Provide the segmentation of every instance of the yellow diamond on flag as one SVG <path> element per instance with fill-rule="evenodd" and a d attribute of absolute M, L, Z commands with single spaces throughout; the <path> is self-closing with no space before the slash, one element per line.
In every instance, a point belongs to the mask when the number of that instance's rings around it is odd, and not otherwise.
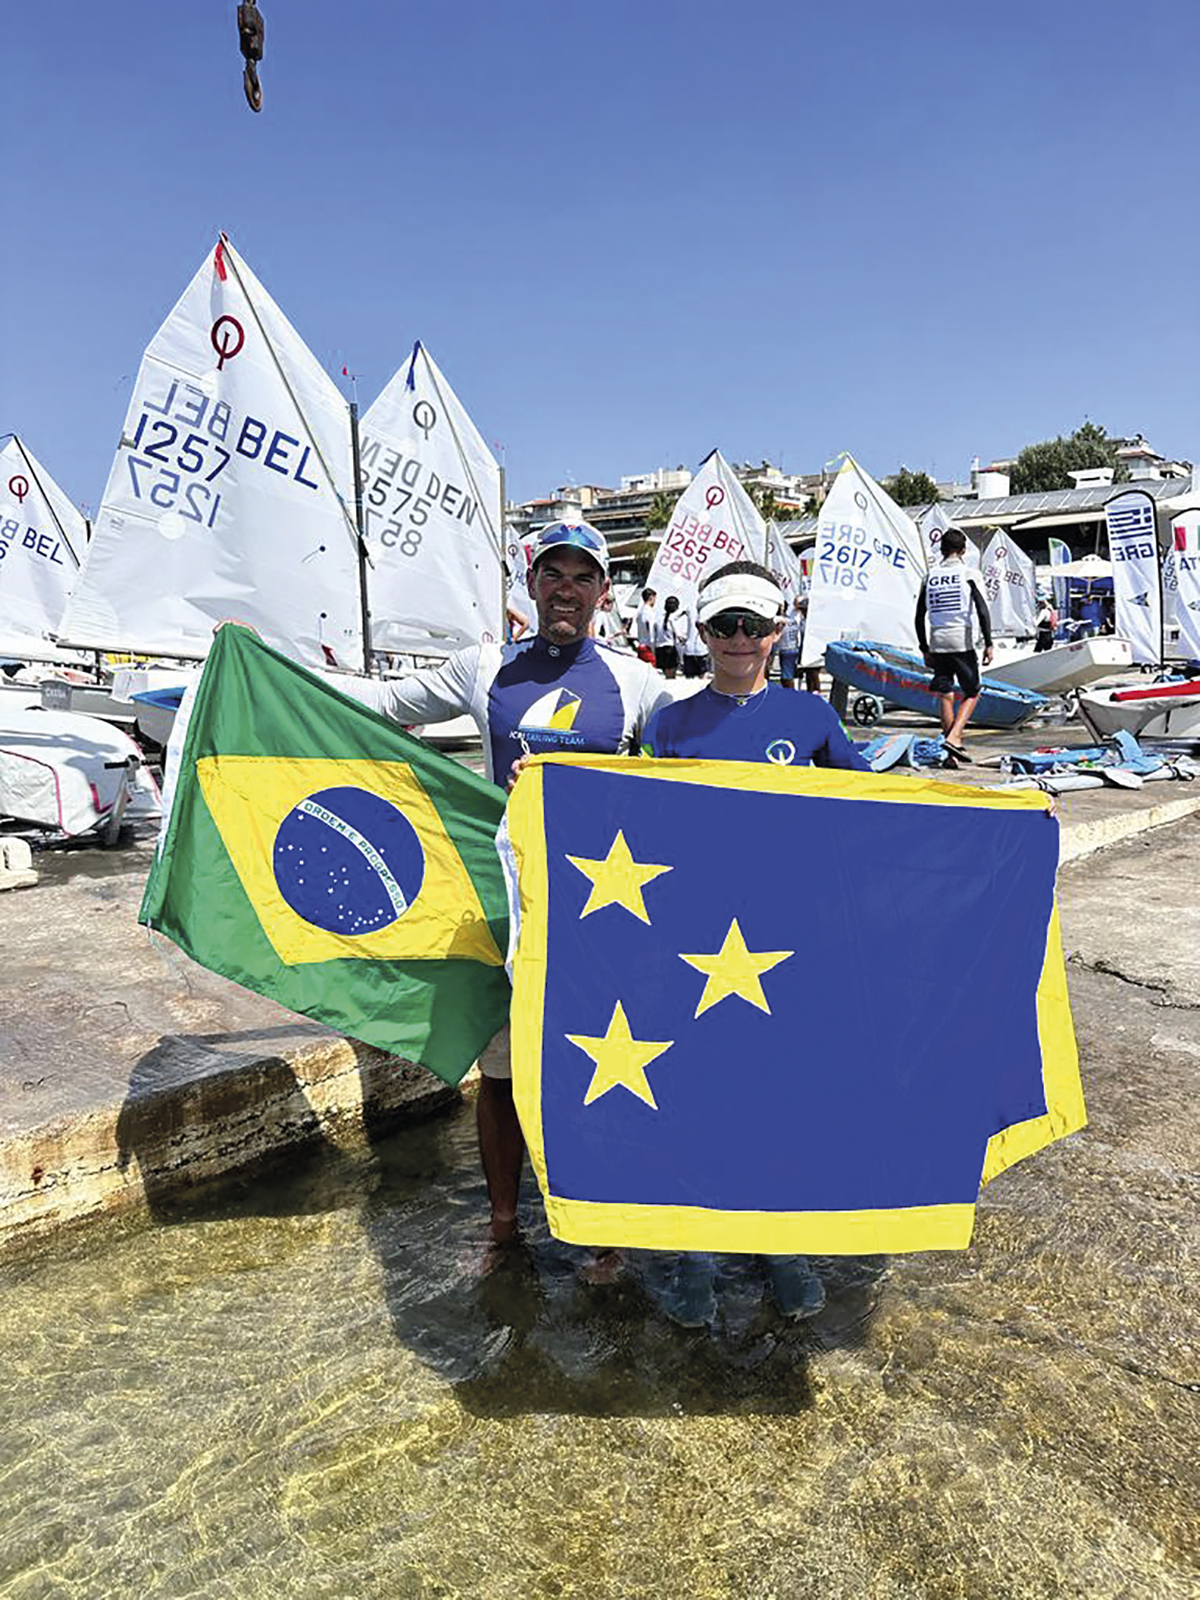
<path fill-rule="evenodd" d="M 287 966 L 355 957 L 371 960 L 472 959 L 495 967 L 504 963 L 470 876 L 429 795 L 406 762 L 330 758 L 312 759 L 227 755 L 202 757 L 195 765 L 203 796 L 249 901 L 278 956 Z"/>

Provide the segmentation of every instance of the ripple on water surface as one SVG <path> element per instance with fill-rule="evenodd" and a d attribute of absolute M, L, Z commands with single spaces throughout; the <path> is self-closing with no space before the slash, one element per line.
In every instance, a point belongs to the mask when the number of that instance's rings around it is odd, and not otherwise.
<path fill-rule="evenodd" d="M 6 1600 L 107 1597 L 512 1597 L 907 1597 L 1191 1595 L 1195 1484 L 1178 1443 L 1196 1403 L 1181 1387 L 1149 1384 L 1070 1338 L 1039 1336 L 1031 1284 L 1009 1283 L 998 1315 L 983 1242 L 968 1256 L 821 1263 L 830 1302 L 813 1324 L 788 1326 L 764 1302 L 754 1263 L 726 1263 L 718 1332 L 686 1334 L 665 1321 L 654 1303 L 654 1262 L 631 1256 L 624 1279 L 601 1289 L 580 1281 L 580 1256 L 548 1238 L 529 1197 L 529 1243 L 481 1281 L 478 1270 L 483 1199 L 467 1109 L 353 1155 L 330 1151 L 299 1168 L 205 1191 L 153 1217 L 81 1233 L 6 1267 L 1 1309 L 0 1594 Z M 1021 1277 L 1026 1218 L 1018 1191 L 985 1227 L 999 1279 Z"/>

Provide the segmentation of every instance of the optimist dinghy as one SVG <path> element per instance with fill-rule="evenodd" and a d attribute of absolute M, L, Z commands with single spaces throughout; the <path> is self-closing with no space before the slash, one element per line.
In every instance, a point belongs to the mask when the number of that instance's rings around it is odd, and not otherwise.
<path fill-rule="evenodd" d="M 898 647 L 878 642 L 837 640 L 826 645 L 824 665 L 831 676 L 888 703 L 937 718 L 941 699 L 931 689 L 932 673 L 919 656 Z M 1048 704 L 1045 697 L 1030 690 L 994 680 L 984 681 L 972 723 L 976 726 L 1003 728 L 1019 726 Z"/>
<path fill-rule="evenodd" d="M 11 705 L 7 696 L 0 719 L 0 817 L 38 827 L 60 836 L 75 837 L 100 831 L 107 843 L 114 843 L 122 820 L 158 818 L 161 808 L 160 794 L 135 742 L 120 730 L 100 720 L 77 713 L 49 711 L 36 702 Z"/>
<path fill-rule="evenodd" d="M 1048 696 L 1061 694 L 1128 672 L 1133 665 L 1132 648 L 1127 640 L 1112 636 L 1098 636 L 1058 645 L 1039 653 L 1021 653 L 1010 655 L 1000 647 L 991 666 L 982 670 L 984 682 L 998 681 Z"/>
<path fill-rule="evenodd" d="M 1200 737 L 1200 677 L 1137 687 L 1084 691 L 1077 697 L 1080 715 L 1096 737 L 1103 738 L 1123 730 L 1139 737 Z"/>

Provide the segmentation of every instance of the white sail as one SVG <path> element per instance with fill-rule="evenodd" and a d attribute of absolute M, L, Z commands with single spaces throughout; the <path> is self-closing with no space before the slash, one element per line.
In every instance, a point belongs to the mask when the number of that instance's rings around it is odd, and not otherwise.
<path fill-rule="evenodd" d="M 500 475 L 498 464 L 434 361 L 418 341 L 411 356 L 371 406 L 362 420 L 360 452 L 365 532 L 371 559 L 368 583 L 373 648 L 441 656 L 470 644 L 504 639 L 504 592 Z"/>
<path fill-rule="evenodd" d="M 0 450 L 0 642 L 7 654 L 30 654 L 54 639 L 66 599 L 79 567 L 79 554 L 86 546 L 86 525 L 83 517 L 16 435 L 10 436 Z"/>
<path fill-rule="evenodd" d="M 932 566 L 942 559 L 941 541 L 943 533 L 950 529 L 953 525 L 938 502 L 928 508 L 920 520 L 919 525 L 928 565 Z M 965 565 L 980 567 L 980 551 L 971 538 L 967 536 L 963 559 Z"/>
<path fill-rule="evenodd" d="M 802 566 L 799 555 L 794 551 L 774 521 L 767 521 L 765 534 L 766 546 L 765 564 L 777 578 L 784 591 L 790 612 L 794 599 L 806 593 Z"/>
<path fill-rule="evenodd" d="M 1172 549 L 1175 583 L 1175 616 L 1179 629 L 1179 652 L 1185 659 L 1200 660 L 1200 508 L 1189 508 L 1172 516 Z"/>
<path fill-rule="evenodd" d="M 714 450 L 705 460 L 676 504 L 670 522 L 663 534 L 646 586 L 658 592 L 660 609 L 668 595 L 677 595 L 684 610 L 692 613 L 699 584 L 733 560 L 749 560 L 766 563 L 766 529 L 762 517 L 719 451 Z"/>
<path fill-rule="evenodd" d="M 821 509 L 810 593 L 810 603 L 803 650 L 804 666 L 821 662 L 827 644 L 848 635 L 916 650 L 915 612 L 920 586 L 926 570 L 925 548 L 915 523 L 853 459 L 847 456 Z"/>
<path fill-rule="evenodd" d="M 981 566 L 993 637 L 1029 637 L 1035 634 L 1037 612 L 1036 571 L 1033 563 L 1008 534 L 997 531 L 984 549 Z"/>
<path fill-rule="evenodd" d="M 307 663 L 362 667 L 364 659 L 348 407 L 305 344 L 228 242 L 219 242 L 151 342 L 142 362 L 86 559 L 60 626 L 63 637 L 73 644 L 202 659 L 208 649 L 214 623 L 231 617 L 254 626 L 268 642 Z"/>
<path fill-rule="evenodd" d="M 1163 655 L 1161 574 L 1154 499 L 1143 490 L 1130 490 L 1115 497 L 1104 506 L 1112 564 L 1117 633 L 1131 642 L 1135 663 L 1160 663 Z"/>
<path fill-rule="evenodd" d="M 513 612 L 524 619 L 530 631 L 536 631 L 535 609 L 529 587 L 529 551 L 515 530 L 509 528 L 506 532 L 505 553 L 507 572 L 508 595 L 507 604 Z"/>

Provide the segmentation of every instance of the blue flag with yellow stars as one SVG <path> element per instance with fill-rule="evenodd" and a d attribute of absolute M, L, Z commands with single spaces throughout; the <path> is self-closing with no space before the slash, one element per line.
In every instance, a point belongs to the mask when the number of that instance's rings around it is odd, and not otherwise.
<path fill-rule="evenodd" d="M 859 773 L 742 763 L 561 756 L 534 760 L 511 796 L 505 830 L 519 876 L 520 927 L 513 968 L 512 1049 L 515 1098 L 554 1234 L 573 1243 L 732 1252 L 852 1254 L 966 1247 L 980 1185 L 1015 1161 L 1085 1124 L 1054 893 L 1059 832 L 1042 796 Z"/>
<path fill-rule="evenodd" d="M 498 789 L 276 652 L 245 628 L 225 625 L 216 635 L 187 721 L 175 797 L 144 895 L 139 920 L 169 936 L 198 963 L 337 1030 L 424 1065 L 452 1084 L 460 1079 L 507 1018 L 510 993 L 504 962 L 508 928 L 506 892 L 494 841 L 505 803 Z"/>

